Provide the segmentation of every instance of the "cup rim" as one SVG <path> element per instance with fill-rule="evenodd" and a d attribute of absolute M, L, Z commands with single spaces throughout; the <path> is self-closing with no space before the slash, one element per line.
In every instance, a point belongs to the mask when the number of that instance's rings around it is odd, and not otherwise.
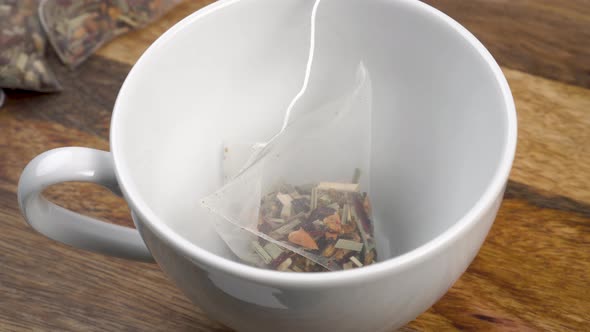
<path fill-rule="evenodd" d="M 114 162 L 116 176 L 121 189 L 133 212 L 137 214 L 145 225 L 163 241 L 187 258 L 204 266 L 241 278 L 276 286 L 305 287 L 316 287 L 345 285 L 356 282 L 367 282 L 407 269 L 428 259 L 460 237 L 479 221 L 494 203 L 497 197 L 502 194 L 512 166 L 516 149 L 517 137 L 517 119 L 514 101 L 509 85 L 500 67 L 490 53 L 476 37 L 460 24 L 442 12 L 420 1 L 410 0 L 395 0 L 405 5 L 413 6 L 435 20 L 439 20 L 464 38 L 479 54 L 491 71 L 500 89 L 504 104 L 507 127 L 506 139 L 500 161 L 489 184 L 473 206 L 451 226 L 431 240 L 410 251 L 382 262 L 357 269 L 319 273 L 288 273 L 258 268 L 239 263 L 212 253 L 191 242 L 175 232 L 158 217 L 148 206 L 130 180 L 131 176 L 122 166 L 123 157 L 117 143 L 121 132 L 119 119 L 124 111 L 120 105 L 121 96 L 125 93 L 135 72 L 141 69 L 146 60 L 159 50 L 163 44 L 174 38 L 175 34 L 207 15 L 244 0 L 220 0 L 201 9 L 178 22 L 155 41 L 143 54 L 131 70 L 121 88 L 115 103 L 111 121 L 110 146 Z"/>

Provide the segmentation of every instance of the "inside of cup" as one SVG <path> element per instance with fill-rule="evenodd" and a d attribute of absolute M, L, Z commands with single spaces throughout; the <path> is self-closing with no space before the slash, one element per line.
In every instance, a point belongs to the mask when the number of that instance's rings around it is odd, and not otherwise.
<path fill-rule="evenodd" d="M 169 32 L 147 51 L 129 76 L 119 96 L 114 116 L 117 153 L 121 174 L 137 194 L 133 199 L 139 200 L 175 232 L 206 250 L 229 257 L 229 251 L 215 231 L 199 201 L 222 185 L 222 145 L 228 141 L 258 142 L 267 140 L 280 129 L 286 108 L 302 85 L 309 48 L 311 1 L 289 0 L 255 0 L 249 1 L 222 1 L 190 17 Z M 315 42 L 331 46 L 321 48 L 323 55 L 346 64 L 348 57 L 360 57 L 371 76 L 373 87 L 373 124 L 370 186 L 380 257 L 391 257 L 417 248 L 448 229 L 470 210 L 486 189 L 499 165 L 507 137 L 507 112 L 499 84 L 486 61 L 474 46 L 439 14 L 422 4 L 406 1 L 366 0 L 322 0 L 317 19 L 329 33 Z"/>

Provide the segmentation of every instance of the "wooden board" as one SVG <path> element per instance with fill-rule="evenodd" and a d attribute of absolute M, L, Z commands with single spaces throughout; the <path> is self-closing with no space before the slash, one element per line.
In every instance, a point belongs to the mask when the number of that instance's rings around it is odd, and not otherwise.
<path fill-rule="evenodd" d="M 428 4 L 440 9 L 461 23 L 471 31 L 485 44 L 500 63 L 529 73 L 585 87 L 590 89 L 590 48 L 588 44 L 590 40 L 590 2 L 586 0 L 471 0 L 467 1 L 455 0 L 424 0 Z"/>
<path fill-rule="evenodd" d="M 446 295 L 428 311 L 406 326 L 404 331 L 477 330 L 586 330 L 590 323 L 590 93 L 589 5 L 587 1 L 515 0 L 428 0 L 474 31 L 486 44 L 502 65 L 515 96 L 519 119 L 519 143 L 513 171 L 499 215 L 481 251 L 469 269 Z M 212 321 L 186 299 L 155 265 L 125 261 L 77 250 L 44 238 L 26 226 L 19 211 L 16 196 L 17 181 L 23 166 L 37 154 L 53 147 L 74 145 L 108 149 L 108 132 L 111 110 L 118 90 L 131 66 L 150 43 L 175 22 L 209 2 L 205 0 L 186 2 L 148 28 L 124 36 L 104 47 L 78 70 L 71 71 L 59 66 L 55 58 L 51 60 L 65 88 L 62 94 L 48 95 L 9 91 L 6 105 L 0 111 L 0 292 L 0 331 L 153 331 L 227 331 L 224 327 Z M 51 188 L 47 194 L 55 201 L 69 208 L 122 225 L 132 226 L 125 203 L 94 185 L 68 184 Z"/>

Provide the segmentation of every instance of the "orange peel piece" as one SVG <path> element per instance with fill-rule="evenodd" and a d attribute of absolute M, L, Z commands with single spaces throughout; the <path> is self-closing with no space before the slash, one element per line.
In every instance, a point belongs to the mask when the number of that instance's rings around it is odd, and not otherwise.
<path fill-rule="evenodd" d="M 319 248 L 315 240 L 302 228 L 299 229 L 299 230 L 291 232 L 288 236 L 289 243 L 290 242 L 296 244 L 302 247 L 315 250 L 319 249 Z"/>

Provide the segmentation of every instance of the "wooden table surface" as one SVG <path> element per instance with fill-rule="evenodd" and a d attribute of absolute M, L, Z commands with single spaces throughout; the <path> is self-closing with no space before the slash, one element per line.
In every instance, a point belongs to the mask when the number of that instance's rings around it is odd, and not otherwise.
<path fill-rule="evenodd" d="M 590 330 L 590 0 L 427 0 L 430 4 L 444 11 L 466 26 L 484 42 L 502 66 L 515 96 L 519 120 L 519 142 L 513 171 L 499 215 L 481 251 L 469 269 L 439 302 L 403 330 L 553 330 Z M 132 262 L 77 250 L 44 238 L 25 225 L 17 204 L 16 194 L 18 177 L 25 164 L 37 154 L 51 148 L 75 145 L 108 150 L 108 134 L 111 111 L 118 90 L 131 66 L 150 43 L 175 22 L 211 1 L 201 0 L 182 4 L 162 19 L 143 30 L 126 35 L 107 45 L 76 71 L 66 70 L 49 54 L 65 89 L 61 94 L 47 95 L 8 91 L 6 104 L 0 112 L 0 331 L 152 331 L 227 331 L 224 327 L 212 321 L 185 298 L 155 265 Z M 123 225 L 132 226 L 126 203 L 94 185 L 67 184 L 51 188 L 46 194 L 60 205 Z"/>

